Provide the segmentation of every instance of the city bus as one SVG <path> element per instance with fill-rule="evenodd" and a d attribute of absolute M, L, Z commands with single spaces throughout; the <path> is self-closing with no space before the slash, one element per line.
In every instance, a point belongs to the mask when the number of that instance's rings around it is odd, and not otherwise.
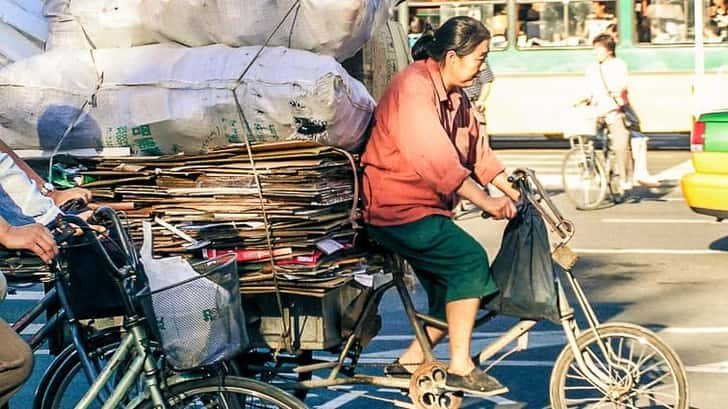
<path fill-rule="evenodd" d="M 492 32 L 491 51 L 488 60 L 496 76 L 487 106 L 488 131 L 492 135 L 535 135 L 558 136 L 563 132 L 564 112 L 585 93 L 584 76 L 587 66 L 595 60 L 590 41 L 597 33 L 611 30 L 618 35 L 616 55 L 626 61 L 630 72 L 629 93 L 631 102 L 641 118 L 643 131 L 647 133 L 689 133 L 695 113 L 692 94 L 695 80 L 694 54 L 695 50 L 694 0 L 544 0 L 537 2 L 522 0 L 488 0 L 484 1 L 407 1 L 396 7 L 396 18 L 410 33 L 410 40 L 416 38 L 419 25 L 434 29 L 442 22 L 455 15 L 468 15 L 483 21 Z M 709 106 L 728 106 L 728 22 L 713 18 L 711 5 L 706 5 L 703 18 L 706 23 L 703 33 L 705 82 L 708 93 L 700 98 L 707 98 Z"/>

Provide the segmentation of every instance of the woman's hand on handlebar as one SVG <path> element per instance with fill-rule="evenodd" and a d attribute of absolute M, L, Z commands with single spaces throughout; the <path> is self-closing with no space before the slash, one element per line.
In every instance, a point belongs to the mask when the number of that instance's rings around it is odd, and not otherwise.
<path fill-rule="evenodd" d="M 86 189 L 80 188 L 70 188 L 72 189 L 58 190 L 48 193 L 48 197 L 52 199 L 56 205 L 60 207 L 67 202 L 74 200 L 81 201 L 85 203 L 89 203 L 92 199 L 92 195 L 90 191 Z"/>
<path fill-rule="evenodd" d="M 488 198 L 483 207 L 483 211 L 490 215 L 492 217 L 497 220 L 504 219 L 510 219 L 516 216 L 517 210 L 513 201 L 511 198 L 504 196 L 502 197 L 494 198 L 492 197 Z"/>
<path fill-rule="evenodd" d="M 58 254 L 58 247 L 51 232 L 44 226 L 38 223 L 22 226 L 17 226 L 4 225 L 0 227 L 0 244 L 9 249 L 30 251 L 36 255 L 47 264 L 51 263 L 52 259 Z"/>

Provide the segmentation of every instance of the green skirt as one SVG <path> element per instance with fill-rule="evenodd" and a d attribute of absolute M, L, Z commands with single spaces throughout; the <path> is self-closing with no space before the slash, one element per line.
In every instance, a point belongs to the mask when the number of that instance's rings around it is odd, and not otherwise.
<path fill-rule="evenodd" d="M 445 307 L 448 302 L 464 299 L 488 297 L 497 293 L 498 289 L 490 270 L 487 255 L 484 248 L 471 236 L 448 218 L 440 215 L 432 215 L 411 223 L 395 226 L 367 226 L 369 238 L 378 244 L 398 254 L 410 263 L 428 296 L 429 314 L 445 321 Z"/>

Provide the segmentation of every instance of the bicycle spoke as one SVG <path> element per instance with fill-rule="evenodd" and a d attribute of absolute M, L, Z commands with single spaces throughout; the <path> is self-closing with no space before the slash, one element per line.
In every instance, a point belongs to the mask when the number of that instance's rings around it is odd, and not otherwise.
<path fill-rule="evenodd" d="M 664 393 L 655 391 L 642 391 L 644 392 L 635 391 L 629 395 L 630 398 L 638 396 L 650 395 L 651 399 L 649 400 L 653 401 L 659 405 L 665 407 L 669 409 L 673 407 L 672 406 L 658 399 L 654 395 L 668 395 L 665 397 L 674 399 L 676 397 L 671 394 Z"/>

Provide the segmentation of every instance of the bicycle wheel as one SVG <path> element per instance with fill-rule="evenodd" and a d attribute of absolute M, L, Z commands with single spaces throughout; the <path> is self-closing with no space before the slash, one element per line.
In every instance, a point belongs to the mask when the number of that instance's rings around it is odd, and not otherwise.
<path fill-rule="evenodd" d="M 35 392 L 34 409 L 73 409 L 89 388 L 90 384 L 83 371 L 82 363 L 78 352 L 71 346 L 56 358 L 61 362 L 52 364 Z M 89 357 L 96 367 L 99 373 L 119 346 L 121 336 L 117 328 L 116 331 L 109 332 L 100 337 L 92 338 L 86 346 Z M 115 371 L 110 382 L 110 389 L 117 383 L 127 370 L 132 358 L 128 358 Z M 143 386 L 141 382 L 130 390 L 130 396 L 143 390 Z M 91 408 L 101 408 L 101 403 L 99 398 L 92 403 Z M 151 345 L 153 352 L 161 350 Z"/>
<path fill-rule="evenodd" d="M 246 377 L 252 378 L 267 383 L 272 384 L 292 394 L 298 399 L 305 400 L 308 390 L 306 389 L 295 389 L 285 386 L 292 383 L 304 381 L 312 379 L 312 372 L 304 372 L 298 373 L 293 370 L 300 366 L 313 364 L 313 352 L 309 350 L 304 350 L 292 355 L 285 353 L 276 352 L 262 348 L 264 349 L 255 349 L 241 354 L 236 360 L 241 369 L 241 374 Z"/>
<path fill-rule="evenodd" d="M 616 168 L 616 154 L 612 151 L 610 151 L 608 161 L 609 165 L 608 180 L 609 193 L 612 201 L 616 204 L 624 203 L 625 198 L 625 193 L 624 189 L 621 185 L 619 174 Z"/>
<path fill-rule="evenodd" d="M 607 385 L 607 390 L 602 390 L 590 382 L 576 363 L 571 347 L 567 345 L 557 360 L 552 373 L 550 388 L 550 398 L 553 409 L 587 408 L 594 409 L 614 408 L 627 409 L 657 408 L 664 409 L 688 409 L 687 380 L 683 366 L 675 352 L 652 332 L 644 328 L 629 324 L 607 324 L 598 328 L 599 337 L 606 346 L 607 354 L 602 351 L 593 331 L 586 330 L 576 340 L 585 362 L 591 367 L 592 371 L 601 375 Z M 605 355 L 612 355 L 611 359 Z"/>
<path fill-rule="evenodd" d="M 165 390 L 164 395 L 169 409 L 198 408 L 212 409 L 216 408 L 229 409 L 257 408 L 270 409 L 278 408 L 283 409 L 308 409 L 305 404 L 291 395 L 271 385 L 250 379 L 231 376 L 227 376 L 182 382 Z M 154 407 L 154 403 L 149 398 L 137 407 L 141 409 L 150 409 Z"/>
<path fill-rule="evenodd" d="M 573 148 L 567 153 L 562 166 L 562 182 L 565 193 L 571 202 L 580 210 L 588 210 L 596 208 L 602 203 L 606 196 L 607 192 L 607 187 L 606 174 L 602 162 L 598 157 L 593 147 L 590 146 L 582 148 L 578 147 Z"/>

